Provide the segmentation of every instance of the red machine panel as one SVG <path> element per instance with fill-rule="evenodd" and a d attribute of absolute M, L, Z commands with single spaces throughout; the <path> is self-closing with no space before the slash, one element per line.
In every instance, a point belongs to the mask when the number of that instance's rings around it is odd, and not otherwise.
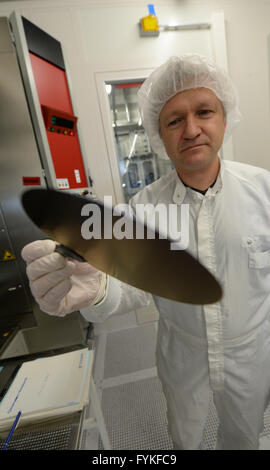
<path fill-rule="evenodd" d="M 65 71 L 43 59 L 30 52 L 30 57 L 40 103 L 63 111 L 72 114 L 73 112 Z"/>
<path fill-rule="evenodd" d="M 31 62 L 42 112 L 55 171 L 58 189 L 74 189 L 88 186 L 82 158 L 76 125 L 77 119 L 73 113 L 65 71 L 30 52 Z"/>

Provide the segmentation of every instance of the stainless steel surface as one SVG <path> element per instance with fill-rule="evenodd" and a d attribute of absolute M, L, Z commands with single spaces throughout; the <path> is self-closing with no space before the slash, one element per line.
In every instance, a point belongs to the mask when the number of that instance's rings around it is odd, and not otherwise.
<path fill-rule="evenodd" d="M 171 31 L 190 30 L 194 30 L 211 29 L 211 23 L 195 23 L 195 24 L 173 25 L 159 25 L 159 30 L 162 31 Z"/>
<path fill-rule="evenodd" d="M 80 435 L 82 424 L 81 420 L 82 412 L 79 412 L 49 420 L 46 422 L 18 426 L 13 435 L 8 446 L 8 450 L 76 450 L 78 447 L 78 440 Z M 0 446 L 2 446 L 6 438 L 6 432 L 1 432 L 0 437 Z"/>
<path fill-rule="evenodd" d="M 3 324 L 7 328 L 20 322 L 23 313 L 27 312 L 31 312 L 31 304 L 30 299 L 26 294 L 24 286 L 23 273 L 20 269 L 18 258 L 9 260 L 8 253 L 14 257 L 15 250 L 12 245 L 1 209 L 1 204 L 0 206 L 0 287 L 0 300 L 1 304 L 0 311 L 0 329 Z M 31 325 L 33 320 L 30 314 L 29 319 Z M 6 258 L 7 258 L 7 261 L 1 261 Z"/>
<path fill-rule="evenodd" d="M 82 223 L 85 219 L 81 216 L 82 208 L 91 201 L 80 196 L 52 190 L 31 190 L 24 193 L 22 200 L 23 207 L 33 221 L 46 235 L 73 250 L 98 269 L 122 281 L 135 287 L 159 296 L 182 302 L 194 304 L 209 304 L 218 301 L 222 295 L 221 287 L 211 274 L 195 259 L 185 250 L 171 250 L 170 240 L 160 238 L 157 233 L 152 233 L 155 238 L 147 238 L 147 227 L 126 216 L 114 216 L 111 208 L 93 200 L 92 203 L 100 213 L 101 227 L 100 231 L 101 237 L 87 240 L 82 237 L 81 230 Z M 118 239 L 112 231 L 112 238 L 105 236 L 105 221 L 111 220 L 113 228 L 120 219 L 132 228 L 133 237 Z M 140 239 L 135 239 L 136 229 L 145 236 Z"/>

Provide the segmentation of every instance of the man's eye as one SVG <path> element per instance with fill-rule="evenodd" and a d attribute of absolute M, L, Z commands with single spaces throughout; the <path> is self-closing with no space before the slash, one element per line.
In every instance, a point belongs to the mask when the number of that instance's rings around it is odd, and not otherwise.
<path fill-rule="evenodd" d="M 178 119 L 174 119 L 174 120 L 169 122 L 168 127 L 172 127 L 178 124 L 181 120 L 181 118 L 176 118 Z"/>
<path fill-rule="evenodd" d="M 206 116 L 212 113 L 212 110 L 200 110 L 199 113 L 199 115 Z"/>

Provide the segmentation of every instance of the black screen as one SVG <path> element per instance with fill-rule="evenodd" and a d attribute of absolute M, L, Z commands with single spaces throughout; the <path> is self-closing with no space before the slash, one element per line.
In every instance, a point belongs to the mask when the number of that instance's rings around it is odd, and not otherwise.
<path fill-rule="evenodd" d="M 73 129 L 74 125 L 74 123 L 73 121 L 62 118 L 56 116 L 52 116 L 51 123 L 53 125 L 64 127 L 71 129 Z"/>

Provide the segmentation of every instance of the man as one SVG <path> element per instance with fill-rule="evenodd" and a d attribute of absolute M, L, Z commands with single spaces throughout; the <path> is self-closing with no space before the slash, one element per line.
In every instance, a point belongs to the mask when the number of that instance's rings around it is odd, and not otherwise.
<path fill-rule="evenodd" d="M 224 295 L 221 301 L 210 305 L 196 306 L 154 297 L 155 303 L 160 314 L 156 354 L 158 374 L 167 400 L 169 429 L 176 449 L 199 449 L 208 415 L 210 398 L 212 392 L 219 419 L 218 449 L 257 449 L 263 424 L 263 415 L 268 402 L 270 387 L 270 177 L 269 171 L 239 163 L 221 160 L 218 154 L 225 136 L 229 136 L 239 116 L 236 91 L 227 74 L 201 56 L 188 54 L 180 57 L 173 57 L 151 74 L 139 91 L 139 101 L 144 125 L 154 151 L 161 156 L 169 155 L 176 169 L 147 187 L 133 198 L 131 205 L 135 212 L 137 203 L 167 204 L 176 203 L 180 212 L 181 204 L 189 204 L 190 222 L 189 251 L 218 278 L 223 287 Z M 124 313 L 148 303 L 149 295 L 98 272 L 89 266 L 67 261 L 54 252 L 54 241 L 37 241 L 25 247 L 22 254 L 28 265 L 27 270 L 32 291 L 43 310 L 51 314 L 62 315 L 77 309 L 90 321 L 102 321 L 110 315 Z"/>

